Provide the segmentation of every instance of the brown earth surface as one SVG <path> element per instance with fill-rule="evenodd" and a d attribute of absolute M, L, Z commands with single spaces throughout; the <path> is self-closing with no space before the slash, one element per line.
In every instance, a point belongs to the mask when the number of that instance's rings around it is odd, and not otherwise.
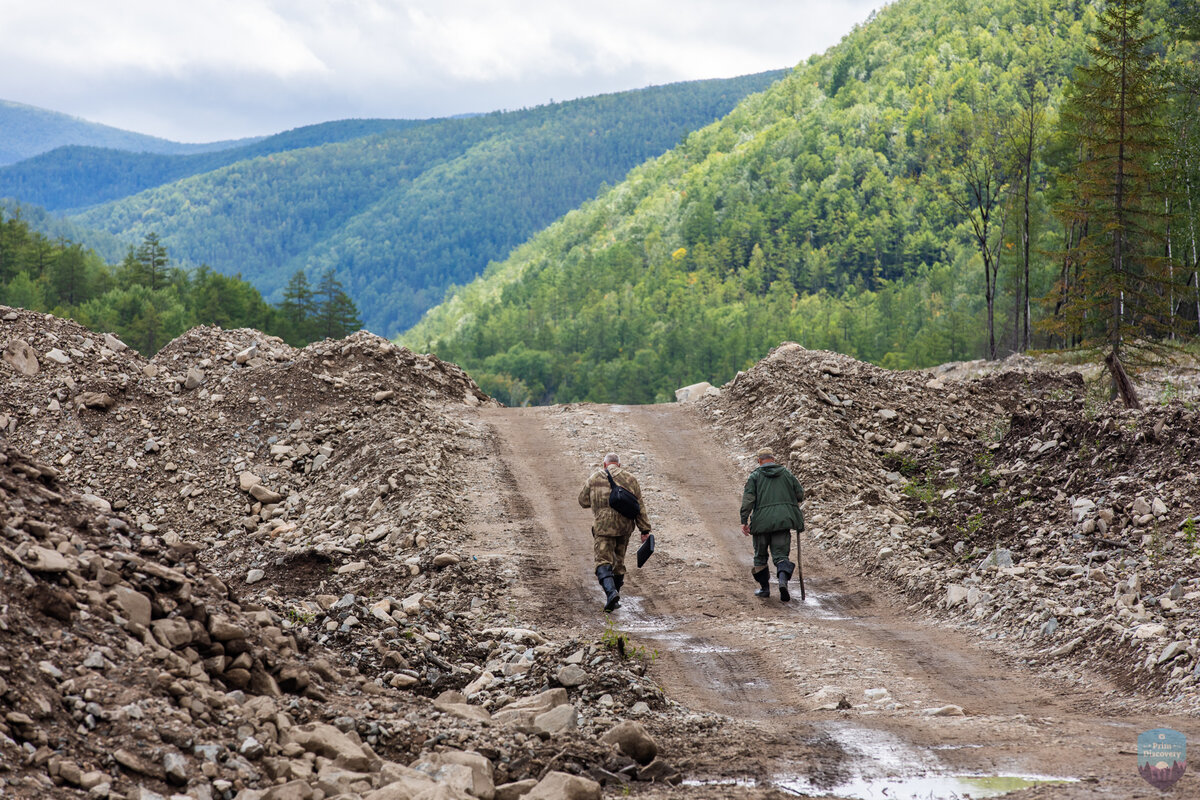
<path fill-rule="evenodd" d="M 807 600 L 786 605 L 752 597 L 749 542 L 738 531 L 737 506 L 748 463 L 714 433 L 703 413 L 682 405 L 643 407 L 585 405 L 538 409 L 487 409 L 482 415 L 494 432 L 468 483 L 484 488 L 472 527 L 481 550 L 522 563 L 522 586 L 514 592 L 522 612 L 556 628 L 600 637 L 611 623 L 599 611 L 601 595 L 592 573 L 588 511 L 579 508 L 575 496 L 601 453 L 614 448 L 641 481 L 659 549 L 643 570 L 633 567 L 611 626 L 629 635 L 632 646 L 653 654 L 651 672 L 674 702 L 727 717 L 728 742 L 710 736 L 702 753 L 689 752 L 688 737 L 662 730 L 659 737 L 686 754 L 689 778 L 733 788 L 735 782 L 834 795 L 948 797 L 973 790 L 947 780 L 953 775 L 1033 775 L 1078 779 L 1075 783 L 1026 790 L 1026 796 L 1081 797 L 1149 797 L 1156 793 L 1136 774 L 1136 734 L 1153 727 L 1172 727 L 1192 735 L 1200 732 L 1195 717 L 1163 714 L 1155 701 L 1120 691 L 1106 675 L 1088 671 L 1068 679 L 1023 661 L 1029 652 L 1006 641 L 988 641 L 915 616 L 907 598 L 848 558 L 829 554 L 805 542 L 804 565 Z M 845 500 L 822 495 L 805 506 L 811 516 L 834 513 Z M 885 703 L 870 702 L 865 691 L 885 689 Z M 845 697 L 850 709 L 823 709 Z"/>
<path fill-rule="evenodd" d="M 1173 727 L 1196 739 L 1198 698 L 1197 419 L 1188 391 L 1139 415 L 1096 406 L 1076 376 L 1015 366 L 973 378 L 886 370 L 788 344 L 698 404 L 499 409 L 458 368 L 363 334 L 298 350 L 254 331 L 192 330 L 147 360 L 114 339 L 49 316 L 0 307 L 0 781 L 0 797 L 189 798 L 196 800 L 386 800 L 481 797 L 564 796 L 569 774 L 579 797 L 980 797 L 989 790 L 953 776 L 1035 775 L 1075 779 L 1025 790 L 1032 797 L 1149 797 L 1157 793 L 1136 774 L 1135 737 L 1150 727 Z M 753 449 L 771 444 L 809 490 L 803 543 L 806 601 L 757 600 L 736 512 Z M 641 481 L 659 549 L 643 570 L 631 566 L 621 608 L 606 617 L 593 573 L 589 514 L 575 498 L 602 453 L 615 449 Z M 657 741 L 658 758 L 642 765 L 605 739 L 623 721 L 636 721 Z M 1174 793 L 1194 793 L 1196 776 L 1186 773 Z"/>

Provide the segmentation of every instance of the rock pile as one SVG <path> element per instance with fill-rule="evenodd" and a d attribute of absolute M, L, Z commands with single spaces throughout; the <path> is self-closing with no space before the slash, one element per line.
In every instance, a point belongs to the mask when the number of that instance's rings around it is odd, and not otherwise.
<path fill-rule="evenodd" d="M 625 715 L 685 713 L 666 701 L 638 661 L 625 661 L 596 641 L 558 642 L 512 618 L 504 597 L 516 577 L 514 567 L 476 561 L 463 549 L 466 494 L 459 467 L 469 437 L 481 435 L 469 419 L 471 408 L 490 402 L 460 369 L 363 333 L 297 350 L 252 330 L 193 329 L 147 360 L 112 337 L 45 315 L 0 307 L 0 420 L 3 550 L 0 566 L 0 794 L 29 797 L 73 789 L 98 797 L 286 798 L 359 797 L 599 797 L 601 783 L 678 782 L 679 771 L 658 757 L 645 764 L 600 738 Z M 714 722 L 692 715 L 692 730 L 705 730 Z"/>
<path fill-rule="evenodd" d="M 1013 645 L 1022 656 L 1070 671 L 1070 665 L 1087 663 L 1169 704 L 1194 709 L 1200 702 L 1199 582 L 1195 571 L 1200 559 L 1200 416 L 1178 402 L 1142 413 L 1084 406 L 1082 379 L 1070 372 L 1009 371 L 961 381 L 932 373 L 886 371 L 837 354 L 806 350 L 789 342 L 725 387 L 720 397 L 702 401 L 702 407 L 744 452 L 768 444 L 807 488 L 808 536 L 826 549 L 897 583 L 921 609 Z"/>

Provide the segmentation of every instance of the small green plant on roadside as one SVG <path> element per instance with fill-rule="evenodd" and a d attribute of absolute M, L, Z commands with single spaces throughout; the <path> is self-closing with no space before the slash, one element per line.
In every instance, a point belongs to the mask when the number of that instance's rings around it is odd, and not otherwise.
<path fill-rule="evenodd" d="M 918 469 L 917 459 L 913 455 L 905 453 L 889 453 L 883 455 L 881 460 L 886 467 L 907 477 L 911 477 L 917 473 Z"/>
<path fill-rule="evenodd" d="M 1193 555 L 1200 556 L 1200 538 L 1197 531 L 1197 517 L 1189 517 L 1184 523 L 1182 527 L 1183 539 L 1189 553 Z"/>
<path fill-rule="evenodd" d="M 303 611 L 298 607 L 294 607 L 287 608 L 286 617 L 296 626 L 305 626 L 313 623 L 316 619 L 316 613 Z"/>
<path fill-rule="evenodd" d="M 1161 405 L 1167 405 L 1174 400 L 1178 399 L 1180 394 L 1179 387 L 1168 378 L 1164 382 L 1163 388 L 1160 394 L 1159 401 Z"/>
<path fill-rule="evenodd" d="M 995 465 L 995 459 L 992 451 L 983 451 L 975 454 L 974 459 L 975 465 L 978 471 L 976 482 L 980 487 L 986 487 L 995 483 L 997 479 L 992 473 Z"/>
<path fill-rule="evenodd" d="M 924 504 L 932 511 L 932 507 L 938 500 L 940 496 L 935 481 L 935 475 L 932 469 L 928 469 L 921 480 L 913 479 L 905 484 L 902 490 L 904 494 Z"/>
<path fill-rule="evenodd" d="M 658 651 L 648 654 L 645 646 L 635 646 L 631 644 L 628 636 L 616 628 L 611 617 L 606 617 L 605 624 L 605 629 L 601 636 L 600 642 L 606 649 L 616 651 L 622 659 L 633 658 L 644 661 L 657 659 Z"/>
<path fill-rule="evenodd" d="M 984 520 L 982 512 L 978 512 L 967 518 L 964 530 L 967 537 L 970 538 L 982 528 Z"/>

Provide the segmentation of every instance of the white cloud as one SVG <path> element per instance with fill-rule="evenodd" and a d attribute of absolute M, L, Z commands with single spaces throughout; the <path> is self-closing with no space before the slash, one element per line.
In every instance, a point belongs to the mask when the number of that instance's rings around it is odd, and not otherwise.
<path fill-rule="evenodd" d="M 677 80 L 730 76 L 789 66 L 832 44 L 882 2 L 878 0 L 730 0 L 580 2 L 576 0 L 123 0 L 0 0 L 0 98 L 61 110 L 98 121 L 178 139 L 195 140 L 258 134 L 344 116 L 435 116 L 526 105 Z"/>

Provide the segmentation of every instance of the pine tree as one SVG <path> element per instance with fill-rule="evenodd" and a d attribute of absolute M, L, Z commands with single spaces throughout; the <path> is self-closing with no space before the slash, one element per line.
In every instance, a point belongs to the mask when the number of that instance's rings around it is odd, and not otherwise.
<path fill-rule="evenodd" d="M 293 335 L 294 343 L 301 344 L 311 340 L 310 332 L 313 327 L 313 319 L 316 314 L 316 304 L 313 289 L 303 269 L 298 269 L 291 277 L 283 292 L 283 299 L 279 306 Z"/>
<path fill-rule="evenodd" d="M 319 334 L 327 338 L 343 338 L 361 327 L 357 307 L 343 289 L 343 285 L 336 277 L 332 269 L 328 269 L 323 273 L 315 294 L 317 301 L 316 319 Z"/>
<path fill-rule="evenodd" d="M 85 255 L 81 245 L 77 244 L 68 246 L 65 242 L 59 242 L 60 251 L 56 255 L 53 265 L 50 270 L 51 283 L 58 302 L 71 306 L 81 303 L 88 295 L 88 269 Z"/>
<path fill-rule="evenodd" d="M 142 243 L 135 252 L 134 257 L 137 280 L 151 290 L 155 291 L 165 286 L 169 261 L 166 249 L 161 243 L 157 234 L 153 232 L 146 235 Z"/>
<path fill-rule="evenodd" d="M 1102 12 L 1090 64 L 1080 69 L 1075 92 L 1063 112 L 1083 152 L 1078 168 L 1063 179 L 1072 185 L 1075 201 L 1068 213 L 1085 223 L 1088 231 L 1072 255 L 1079 267 L 1079 284 L 1064 304 L 1062 323 L 1086 345 L 1103 345 L 1116 390 L 1127 407 L 1141 407 L 1137 395 L 1121 364 L 1126 349 L 1140 347 L 1165 329 L 1163 258 L 1150 252 L 1160 217 L 1155 206 L 1162 201 L 1153 195 L 1155 165 L 1162 148 L 1159 114 L 1163 97 L 1158 71 L 1149 47 L 1152 36 L 1141 31 L 1145 0 L 1111 0 Z"/>

